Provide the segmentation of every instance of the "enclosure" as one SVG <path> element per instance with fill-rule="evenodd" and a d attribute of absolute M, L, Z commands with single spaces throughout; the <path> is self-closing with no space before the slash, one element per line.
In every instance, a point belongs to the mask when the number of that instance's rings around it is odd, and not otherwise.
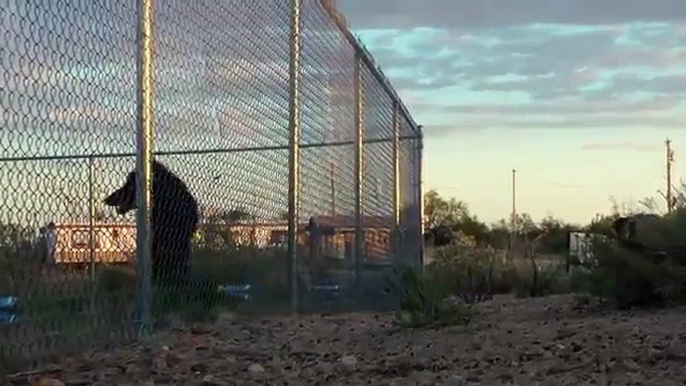
<path fill-rule="evenodd" d="M 2 51 L 0 157 L 0 275 L 0 367 L 5 370 L 28 360 L 42 360 L 87 344 L 117 342 L 150 334 L 173 312 L 200 318 L 225 305 L 253 312 L 311 312 L 385 307 L 391 300 L 383 284 L 384 273 L 397 263 L 422 264 L 422 132 L 374 60 L 355 38 L 331 1 L 317 0 L 264 1 L 210 0 L 199 2 L 138 0 L 54 1 L 0 0 Z M 151 160 L 160 161 L 183 180 L 198 202 L 200 222 L 193 236 L 190 263 L 193 287 L 163 289 L 153 287 L 150 276 L 152 228 Z M 105 197 L 123 184 L 129 172 L 136 170 L 138 209 L 121 216 L 102 202 Z"/>

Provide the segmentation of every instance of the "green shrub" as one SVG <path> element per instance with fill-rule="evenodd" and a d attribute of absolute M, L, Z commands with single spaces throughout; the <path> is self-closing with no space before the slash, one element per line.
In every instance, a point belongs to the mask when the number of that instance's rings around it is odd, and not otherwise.
<path fill-rule="evenodd" d="M 459 234 L 456 242 L 437 248 L 434 260 L 428 267 L 428 274 L 431 280 L 445 290 L 447 294 L 456 296 L 466 303 L 471 304 L 491 299 L 493 294 L 493 286 L 496 268 L 495 266 L 496 256 L 492 247 L 479 245 L 472 238 Z"/>
<path fill-rule="evenodd" d="M 588 279 L 589 293 L 613 301 L 621 308 L 638 307 L 663 307 L 669 303 L 678 302 L 683 299 L 670 295 L 679 285 L 681 274 L 679 267 L 666 260 L 660 261 L 632 252 L 606 241 L 596 241 L 593 248 L 595 258 L 593 262 L 585 267 L 589 268 Z"/>
<path fill-rule="evenodd" d="M 563 269 L 566 264 L 566 260 L 554 255 L 545 259 L 536 252 L 540 242 L 545 238 L 546 234 L 542 234 L 531 241 L 525 240 L 523 251 L 523 270 L 515 270 L 516 280 L 515 278 L 516 287 L 515 292 L 518 297 L 536 297 L 547 296 L 564 292 L 568 289 L 563 285 L 562 276 Z"/>
<path fill-rule="evenodd" d="M 654 249 L 665 251 L 663 255 L 646 252 L 639 252 L 631 250 L 617 241 L 597 239 L 593 244 L 594 261 L 586 263 L 588 292 L 614 302 L 619 308 L 638 307 L 660 307 L 676 304 L 682 304 L 686 299 L 684 290 L 686 279 L 686 250 L 684 250 L 683 236 L 686 231 L 686 213 L 682 210 L 674 214 L 650 223 L 649 225 L 641 224 L 637 241 Z"/>
<path fill-rule="evenodd" d="M 440 284 L 419 272 L 415 267 L 405 266 L 396 271 L 397 279 L 396 288 L 400 293 L 399 309 L 396 313 L 396 324 L 407 327 L 417 327 L 437 325 L 449 325 L 460 324 L 468 322 L 470 313 L 468 309 L 448 299 L 449 292 Z"/>

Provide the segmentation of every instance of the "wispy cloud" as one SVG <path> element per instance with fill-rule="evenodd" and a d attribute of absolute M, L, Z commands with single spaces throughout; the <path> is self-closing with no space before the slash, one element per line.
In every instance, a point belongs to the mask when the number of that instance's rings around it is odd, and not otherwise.
<path fill-rule="evenodd" d="M 476 28 L 524 25 L 535 23 L 554 23 L 584 25 L 617 24 L 639 21 L 646 22 L 681 22 L 686 19 L 686 3 L 680 0 L 655 0 L 651 1 L 637 0 L 532 0 L 521 1 L 501 0 L 464 0 L 458 1 L 428 0 L 421 2 L 410 0 L 396 0 L 392 2 L 360 0 L 346 0 L 338 2 L 356 28 L 411 28 L 415 27 L 464 28 Z"/>
<path fill-rule="evenodd" d="M 652 145 L 639 143 L 629 142 L 595 142 L 593 143 L 588 143 L 581 146 L 581 150 L 596 151 L 629 151 L 640 152 L 644 153 L 647 152 L 652 153 L 659 152 L 663 150 L 660 146 L 656 145 Z"/>
<path fill-rule="evenodd" d="M 412 110 L 426 126 L 428 136 L 435 132 L 431 127 L 498 127 L 502 128 L 613 127 L 674 127 L 682 124 L 686 106 L 686 49 L 678 42 L 686 40 L 686 34 L 678 23 L 639 23 L 628 19 L 624 24 L 600 25 L 541 24 L 541 20 L 528 25 L 518 23 L 497 27 L 467 28 L 460 25 L 400 30 L 375 29 L 360 33 Z"/>

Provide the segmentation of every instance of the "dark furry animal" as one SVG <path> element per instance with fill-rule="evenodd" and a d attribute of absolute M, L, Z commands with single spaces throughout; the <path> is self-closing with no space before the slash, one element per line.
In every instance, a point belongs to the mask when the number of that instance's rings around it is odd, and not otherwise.
<path fill-rule="evenodd" d="M 188 280 L 190 255 L 191 251 L 191 238 L 197 227 L 199 219 L 197 202 L 184 182 L 165 166 L 153 159 L 152 166 L 151 218 L 152 238 L 152 277 L 153 283 L 164 283 L 178 287 Z M 124 214 L 136 208 L 136 170 L 129 172 L 125 184 L 104 199 L 105 205 L 116 207 L 118 214 Z"/>
<path fill-rule="evenodd" d="M 618 240 L 623 247 L 629 250 L 650 258 L 654 261 L 659 261 L 663 259 L 667 256 L 667 252 L 657 248 L 646 245 L 639 240 L 638 227 L 640 221 L 649 221 L 654 220 L 657 216 L 647 215 L 635 215 L 637 216 L 625 217 L 619 217 L 613 222 L 612 227 L 615 233 L 614 237 Z"/>

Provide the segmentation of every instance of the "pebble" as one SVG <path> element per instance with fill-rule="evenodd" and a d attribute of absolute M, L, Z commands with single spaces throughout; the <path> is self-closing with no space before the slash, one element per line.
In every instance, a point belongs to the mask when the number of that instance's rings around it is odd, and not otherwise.
<path fill-rule="evenodd" d="M 341 358 L 341 362 L 345 365 L 348 366 L 355 366 L 358 362 L 355 356 L 349 355 Z"/>
<path fill-rule="evenodd" d="M 261 374 L 265 372 L 265 370 L 263 366 L 257 363 L 253 363 L 248 367 L 248 371 L 253 374 Z"/>

